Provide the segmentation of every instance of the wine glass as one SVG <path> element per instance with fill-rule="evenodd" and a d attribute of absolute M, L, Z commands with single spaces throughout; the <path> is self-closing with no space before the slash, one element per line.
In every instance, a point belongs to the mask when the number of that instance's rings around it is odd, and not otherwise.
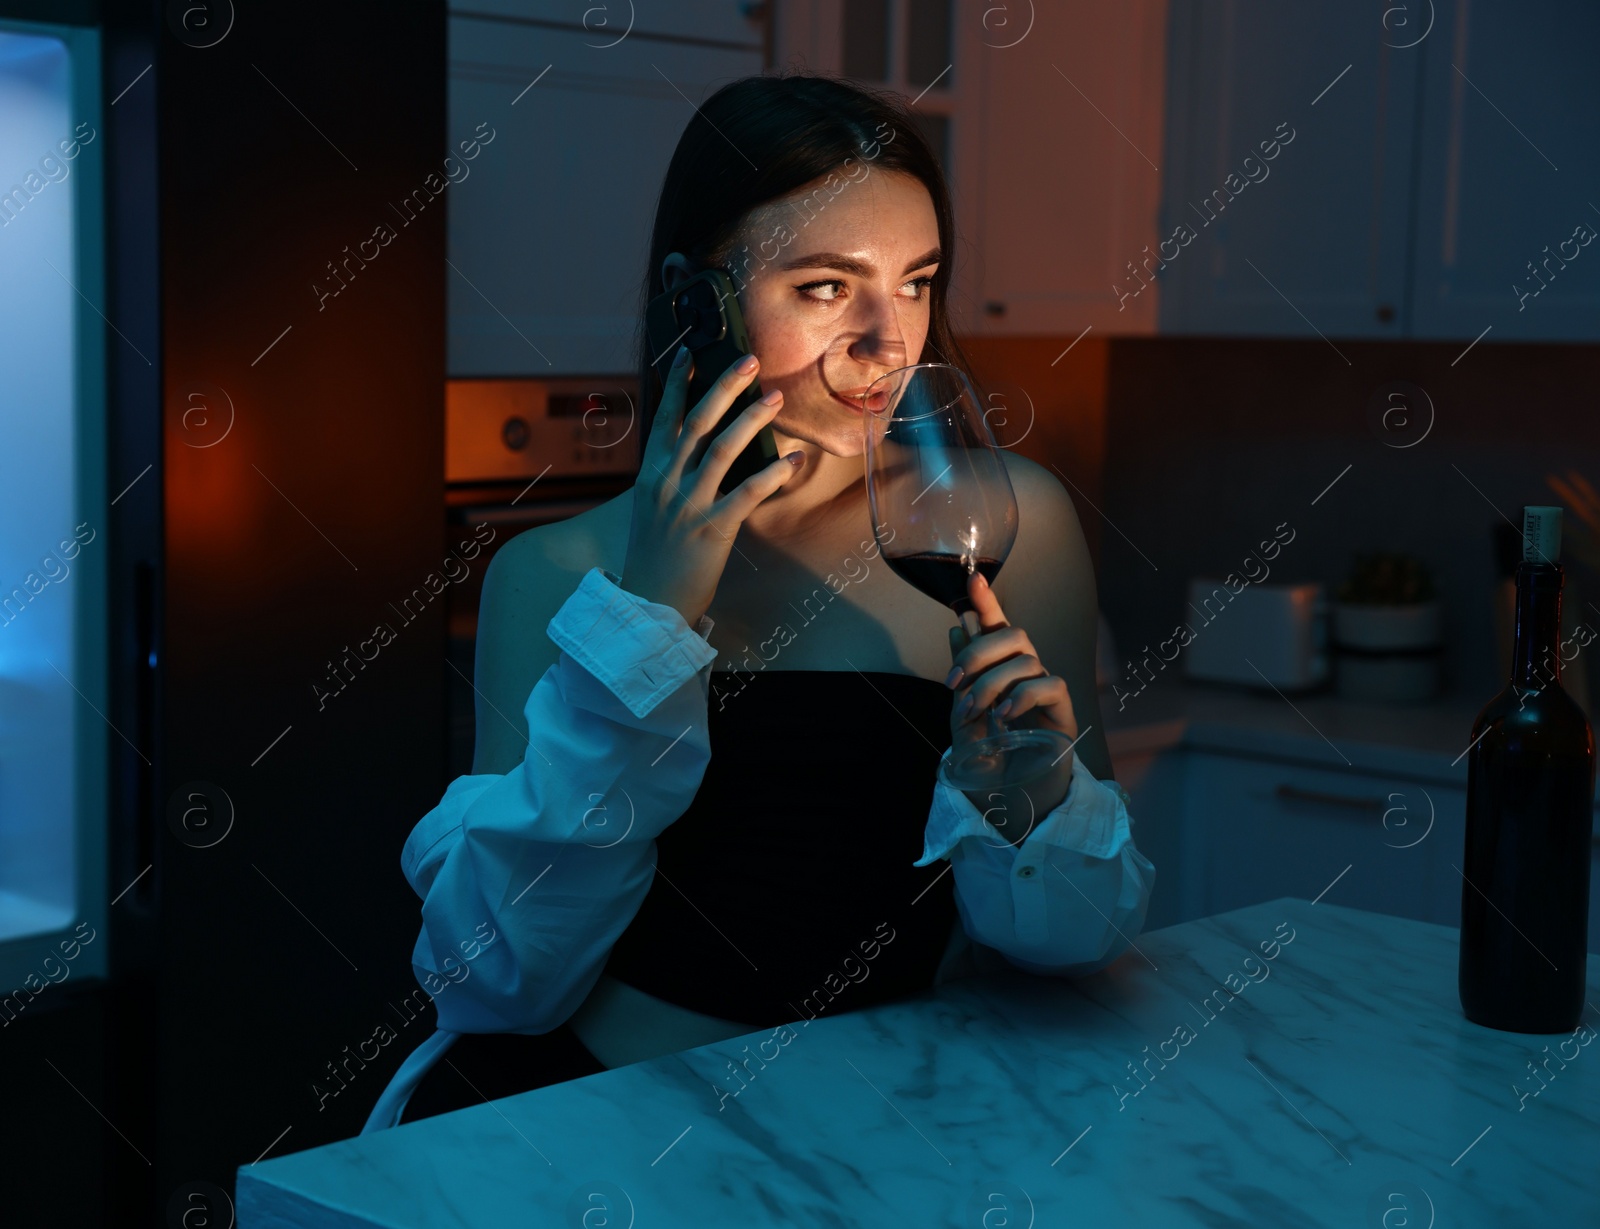
<path fill-rule="evenodd" d="M 1015 540 L 1020 515 L 1004 457 L 995 441 L 971 383 L 960 369 L 945 363 L 920 363 L 886 373 L 861 394 L 864 421 L 867 492 L 875 537 L 884 560 L 896 574 L 922 592 L 951 608 L 958 617 L 973 608 L 966 588 L 974 570 L 993 583 Z M 1008 729 L 990 708 L 987 712 L 988 735 L 944 757 L 939 774 L 947 784 L 968 793 L 1013 787 L 1049 772 L 1072 745 L 1060 732 L 1036 728 Z"/>

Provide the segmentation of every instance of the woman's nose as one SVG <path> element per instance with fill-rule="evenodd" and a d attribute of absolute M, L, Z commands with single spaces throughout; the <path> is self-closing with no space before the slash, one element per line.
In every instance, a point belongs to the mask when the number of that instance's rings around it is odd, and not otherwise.
<path fill-rule="evenodd" d="M 849 348 L 851 356 L 861 362 L 875 364 L 889 371 L 908 363 L 908 348 L 892 295 L 862 294 L 857 299 L 859 317 L 854 323 L 859 331 Z"/>

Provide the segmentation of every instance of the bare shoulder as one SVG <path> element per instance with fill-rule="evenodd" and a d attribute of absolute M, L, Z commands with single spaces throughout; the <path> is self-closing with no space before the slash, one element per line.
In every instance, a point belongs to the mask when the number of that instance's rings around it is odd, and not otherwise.
<path fill-rule="evenodd" d="M 1055 472 L 1029 458 L 1008 450 L 1002 451 L 1016 496 L 1019 510 L 1019 530 L 1012 557 L 1025 565 L 1015 569 L 1002 569 L 1002 578 L 1010 571 L 1013 580 L 1032 573 L 1035 564 L 1049 564 L 1055 571 L 1068 570 L 1079 583 L 1093 583 L 1092 566 L 1074 501 Z"/>
<path fill-rule="evenodd" d="M 485 574 L 479 614 L 474 673 L 476 733 L 473 773 L 511 772 L 525 752 L 527 735 L 523 709 L 534 686 L 560 654 L 547 632 L 548 625 L 591 567 L 599 566 L 620 574 L 626 551 L 628 518 L 631 507 L 631 491 L 566 520 L 528 529 L 507 541 L 494 555 Z"/>
<path fill-rule="evenodd" d="M 620 573 L 626 552 L 629 518 L 632 508 L 632 488 L 612 499 L 567 519 L 525 530 L 505 544 L 495 558 L 507 557 L 507 570 L 519 573 L 529 568 L 541 574 L 550 570 L 573 573 L 579 580 L 590 567 L 598 566 Z"/>

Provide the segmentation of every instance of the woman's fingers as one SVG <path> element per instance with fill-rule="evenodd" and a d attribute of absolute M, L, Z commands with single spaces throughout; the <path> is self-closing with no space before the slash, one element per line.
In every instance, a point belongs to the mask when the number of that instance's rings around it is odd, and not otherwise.
<path fill-rule="evenodd" d="M 692 359 L 687 346 L 679 346 L 663 386 L 662 396 L 654 415 L 649 436 L 645 445 L 640 475 L 648 482 L 659 481 L 667 476 L 678 436 L 678 426 L 682 417 Z"/>
<path fill-rule="evenodd" d="M 1018 655 L 1038 656 L 1031 641 L 1024 629 L 1011 626 L 987 582 L 980 573 L 975 572 L 969 577 L 968 592 L 975 610 L 962 616 L 962 629 L 952 629 L 951 643 L 954 665 L 961 668 L 963 677 L 969 680 L 1000 662 Z M 968 636 L 967 630 L 975 615 L 981 629 L 977 635 Z M 964 647 L 958 649 L 957 630 L 966 638 Z"/>
<path fill-rule="evenodd" d="M 1031 653 L 1012 657 L 979 673 L 975 678 L 968 677 L 967 685 L 959 689 L 954 699 L 954 714 L 957 720 L 965 723 L 981 717 L 987 709 L 994 707 L 1005 697 L 1010 689 L 1027 679 L 1051 677 L 1038 660 Z"/>
<path fill-rule="evenodd" d="M 741 452 L 781 411 L 783 400 L 782 390 L 772 390 L 760 399 L 747 406 L 711 440 L 695 468 L 688 474 L 689 496 L 698 506 L 705 506 L 717 500 L 725 475 Z"/>
<path fill-rule="evenodd" d="M 1077 734 L 1075 717 L 1072 713 L 1070 695 L 1065 680 L 1056 675 L 1046 675 L 1021 681 L 1011 688 L 997 709 L 997 716 L 1009 724 L 1031 710 L 1044 710 L 1053 728 L 1060 728 L 1070 738 L 1075 738 Z"/>
<path fill-rule="evenodd" d="M 1008 625 L 1004 613 L 985 576 L 980 572 L 975 571 L 969 576 L 968 595 L 979 618 L 982 631 L 990 632 Z"/>
<path fill-rule="evenodd" d="M 731 521 L 732 527 L 737 528 L 759 504 L 787 482 L 802 467 L 783 457 L 778 459 L 744 480 L 725 495 L 711 504 L 711 514 L 714 520 L 722 520 L 724 513 Z M 803 465 L 804 455 L 802 451 L 799 457 Z"/>
<path fill-rule="evenodd" d="M 963 672 L 955 684 L 959 686 L 1004 661 L 1019 656 L 1037 656 L 1030 639 L 1024 629 L 1007 625 L 993 631 L 983 632 L 969 641 L 954 657 L 954 665 Z"/>
<path fill-rule="evenodd" d="M 683 419 L 681 432 L 677 438 L 671 461 L 665 470 L 673 483 L 681 485 L 684 475 L 699 455 L 702 443 L 714 430 L 737 396 L 755 377 L 757 366 L 754 356 L 750 355 L 733 363 L 717 378 L 697 404 L 689 410 Z"/>
<path fill-rule="evenodd" d="M 1045 668 L 1025 630 L 1008 624 L 997 599 L 981 574 L 974 573 L 969 579 L 968 592 L 983 630 L 970 638 L 964 628 L 952 628 L 950 639 L 954 665 L 962 671 L 955 679 L 953 719 L 959 732 L 984 731 L 978 721 L 991 707 L 1002 721 L 1012 722 L 1026 712 L 1037 711 L 1042 723 L 1075 739 L 1077 728 L 1067 684 Z"/>

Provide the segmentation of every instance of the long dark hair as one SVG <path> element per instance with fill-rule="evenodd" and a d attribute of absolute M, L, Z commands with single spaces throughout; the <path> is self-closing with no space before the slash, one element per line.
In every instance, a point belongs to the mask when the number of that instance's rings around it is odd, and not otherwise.
<path fill-rule="evenodd" d="M 647 301 L 664 292 L 661 267 L 668 253 L 680 251 L 700 268 L 724 267 L 749 215 L 761 206 L 836 172 L 851 158 L 878 171 L 901 171 L 921 181 L 932 199 L 943 257 L 930 285 L 930 326 L 925 346 L 939 360 L 967 366 L 949 327 L 946 300 L 955 254 L 955 231 L 947 184 L 936 157 L 903 100 L 892 92 L 871 90 L 838 79 L 801 73 L 742 78 L 721 87 L 696 108 L 675 149 L 658 199 L 640 305 L 637 351 L 640 395 L 640 446 L 648 437 L 660 395 L 643 321 Z M 736 270 L 734 286 L 743 286 Z"/>

